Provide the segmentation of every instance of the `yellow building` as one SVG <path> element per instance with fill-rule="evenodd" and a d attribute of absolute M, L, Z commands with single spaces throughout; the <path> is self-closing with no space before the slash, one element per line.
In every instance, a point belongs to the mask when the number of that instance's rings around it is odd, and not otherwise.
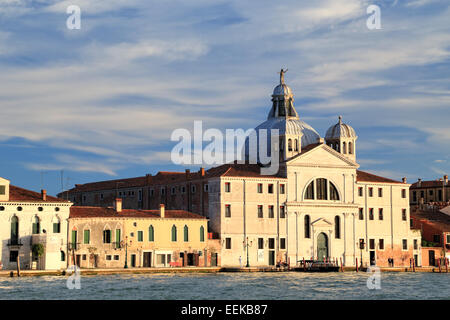
<path fill-rule="evenodd" d="M 153 267 L 199 266 L 217 266 L 219 249 L 215 250 L 214 240 L 208 240 L 207 227 L 207 219 L 197 214 L 181 210 L 166 210 L 163 204 L 159 210 L 144 210 L 122 209 L 121 199 L 117 199 L 114 208 L 94 207 L 72 207 L 69 222 L 69 240 L 71 251 L 71 261 L 75 260 L 77 265 L 83 268 L 96 268 Z"/>

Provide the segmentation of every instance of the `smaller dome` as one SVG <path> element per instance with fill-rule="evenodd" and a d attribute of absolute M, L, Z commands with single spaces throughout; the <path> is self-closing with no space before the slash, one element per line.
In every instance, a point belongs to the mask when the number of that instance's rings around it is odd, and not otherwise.
<path fill-rule="evenodd" d="M 346 138 L 357 138 L 355 131 L 351 126 L 346 124 L 342 122 L 342 116 L 339 116 L 339 122 L 328 129 L 326 133 L 325 139 L 338 139 L 343 137 Z"/>
<path fill-rule="evenodd" d="M 292 95 L 292 93 L 291 88 L 287 85 L 283 83 L 278 85 L 274 88 L 273 95 L 284 95 L 284 96 L 288 95 Z"/>

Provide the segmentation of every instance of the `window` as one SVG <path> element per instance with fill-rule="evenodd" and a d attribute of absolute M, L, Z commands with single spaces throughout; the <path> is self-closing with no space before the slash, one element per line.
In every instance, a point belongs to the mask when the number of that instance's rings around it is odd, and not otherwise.
<path fill-rule="evenodd" d="M 364 220 L 364 210 L 363 208 L 359 208 L 359 220 Z"/>
<path fill-rule="evenodd" d="M 60 257 L 61 261 L 65 261 L 65 252 L 64 251 L 60 251 Z"/>
<path fill-rule="evenodd" d="M 296 138 L 294 141 L 294 151 L 298 151 L 299 150 L 298 145 L 298 141 Z"/>
<path fill-rule="evenodd" d="M 340 225 L 340 218 L 339 216 L 335 216 L 335 237 L 336 239 L 340 239 L 341 238 Z"/>
<path fill-rule="evenodd" d="M 61 229 L 60 231 L 60 223 L 59 218 L 57 221 L 53 222 L 53 233 L 60 233 Z"/>
<path fill-rule="evenodd" d="M 433 190 L 429 190 L 429 195 L 432 196 L 433 196 Z"/>
<path fill-rule="evenodd" d="M 402 198 L 406 198 L 406 189 L 402 189 L 401 194 Z"/>
<path fill-rule="evenodd" d="M 402 244 L 403 250 L 407 250 L 407 239 L 403 239 L 402 242 Z"/>
<path fill-rule="evenodd" d="M 288 151 L 292 151 L 293 150 L 292 145 L 292 139 L 288 139 Z"/>
<path fill-rule="evenodd" d="M 176 194 L 176 187 L 172 187 L 171 190 L 171 194 L 174 195 Z"/>
<path fill-rule="evenodd" d="M 268 217 L 270 218 L 274 218 L 274 207 L 273 205 L 269 205 L 268 208 Z"/>
<path fill-rule="evenodd" d="M 231 217 L 231 205 L 225 205 L 225 217 Z"/>
<path fill-rule="evenodd" d="M 369 249 L 371 250 L 375 250 L 375 239 L 369 239 Z"/>
<path fill-rule="evenodd" d="M 280 184 L 280 194 L 285 194 L 285 184 Z"/>
<path fill-rule="evenodd" d="M 368 188 L 369 193 L 369 197 L 373 197 L 373 188 L 371 187 Z"/>
<path fill-rule="evenodd" d="M 284 238 L 280 238 L 280 249 L 284 250 L 285 248 L 286 250 L 286 239 Z"/>
<path fill-rule="evenodd" d="M 285 218 L 285 208 L 284 206 L 280 206 L 280 218 Z"/>
<path fill-rule="evenodd" d="M 40 222 L 38 217 L 36 215 L 33 220 L 32 229 L 32 234 L 39 234 L 40 232 Z"/>
<path fill-rule="evenodd" d="M 339 197 L 337 189 L 330 181 L 330 200 L 339 200 Z"/>
<path fill-rule="evenodd" d="M 230 182 L 226 182 L 225 185 L 225 192 L 229 193 L 231 190 L 231 186 Z"/>
<path fill-rule="evenodd" d="M 149 231 L 149 241 L 152 242 L 154 241 L 154 227 L 151 225 L 150 224 Z"/>
<path fill-rule="evenodd" d="M 363 187 L 358 187 L 358 194 L 361 198 L 363 195 Z"/>
<path fill-rule="evenodd" d="M 114 260 L 117 261 L 119 260 L 119 255 L 114 255 Z"/>
<path fill-rule="evenodd" d="M 352 142 L 349 142 L 348 145 L 348 152 L 349 154 L 353 154 L 353 146 Z"/>
<path fill-rule="evenodd" d="M 382 188 L 378 188 L 378 197 L 383 197 L 383 189 Z"/>
<path fill-rule="evenodd" d="M 418 243 L 417 239 L 414 239 L 413 246 L 414 244 L 414 250 L 417 250 L 418 248 Z"/>
<path fill-rule="evenodd" d="M 269 243 L 268 241 L 269 247 L 269 249 L 275 249 L 275 239 L 273 238 L 269 238 Z"/>
<path fill-rule="evenodd" d="M 410 228 L 413 228 L 414 224 L 414 220 L 412 219 L 410 219 Z"/>
<path fill-rule="evenodd" d="M 165 188 L 161 188 L 161 195 L 165 195 Z"/>
<path fill-rule="evenodd" d="M 173 242 L 176 242 L 177 240 L 177 229 L 175 225 L 172 226 L 171 234 L 171 238 Z"/>
<path fill-rule="evenodd" d="M 263 185 L 264 184 L 258 183 L 257 188 L 257 192 L 259 193 L 263 193 Z"/>
<path fill-rule="evenodd" d="M 210 185 L 206 184 L 204 186 L 204 192 L 208 192 L 209 190 L 209 186 Z"/>
<path fill-rule="evenodd" d="M 438 201 L 443 201 L 442 192 L 442 191 L 440 188 L 438 191 Z"/>
<path fill-rule="evenodd" d="M 231 249 L 231 238 L 226 238 L 225 241 L 226 249 Z"/>
<path fill-rule="evenodd" d="M 103 233 L 103 243 L 111 243 L 111 230 L 104 230 Z"/>
<path fill-rule="evenodd" d="M 415 191 L 414 190 L 412 194 L 413 196 L 413 202 L 417 202 L 417 192 Z"/>
<path fill-rule="evenodd" d="M 369 220 L 374 220 L 374 211 L 373 213 L 374 209 L 372 208 L 370 208 L 369 211 Z"/>
<path fill-rule="evenodd" d="M 402 219 L 403 221 L 407 221 L 407 214 L 406 209 L 402 209 Z"/>
<path fill-rule="evenodd" d="M 6 193 L 6 186 L 4 185 L 0 185 L 0 195 L 5 195 Z"/>
<path fill-rule="evenodd" d="M 318 178 L 320 179 L 316 179 L 317 187 L 317 200 L 327 200 L 327 180 L 323 178 Z"/>
<path fill-rule="evenodd" d="M 189 240 L 189 232 L 188 227 L 186 224 L 184 227 L 184 242 L 188 242 Z"/>
<path fill-rule="evenodd" d="M 262 238 L 258 238 L 258 249 L 264 249 L 264 239 Z"/>
<path fill-rule="evenodd" d="M 154 196 L 154 189 L 150 189 L 150 196 Z"/>
<path fill-rule="evenodd" d="M 269 184 L 268 187 L 268 193 L 271 194 L 273 193 L 273 184 Z"/>
<path fill-rule="evenodd" d="M 439 234 L 435 234 L 434 236 L 433 234 L 433 242 L 440 244 L 441 240 L 440 242 L 440 236 Z"/>
<path fill-rule="evenodd" d="M 10 257 L 9 261 L 12 262 L 16 262 L 17 260 L 18 255 L 18 251 L 16 250 L 11 250 L 10 253 Z"/>
<path fill-rule="evenodd" d="M 192 193 L 195 193 L 196 191 L 196 186 L 194 185 L 192 185 L 191 188 Z"/>
<path fill-rule="evenodd" d="M 4 206 L 0 206 L 0 211 L 4 211 L 5 209 L 5 207 Z"/>
<path fill-rule="evenodd" d="M 379 220 L 383 220 L 383 208 L 379 208 Z"/>
<path fill-rule="evenodd" d="M 379 248 L 380 250 L 384 250 L 384 239 L 379 239 Z"/>
<path fill-rule="evenodd" d="M 347 154 L 347 151 L 346 142 L 343 142 L 343 153 L 346 154 Z"/>
<path fill-rule="evenodd" d="M 82 255 L 82 260 L 85 261 L 86 261 L 87 257 L 87 255 L 85 254 Z"/>
<path fill-rule="evenodd" d="M 309 199 L 313 200 L 314 198 L 314 181 L 312 181 L 308 186 L 306 190 L 305 199 Z"/>
<path fill-rule="evenodd" d="M 306 238 L 310 238 L 310 216 L 308 215 L 306 215 L 304 219 L 305 235 L 304 233 L 305 237 Z"/>
<path fill-rule="evenodd" d="M 89 244 L 90 242 L 90 230 L 84 230 L 83 239 L 83 243 L 85 244 Z"/>
<path fill-rule="evenodd" d="M 106 260 L 111 261 L 112 256 L 110 255 L 106 255 Z"/>
<path fill-rule="evenodd" d="M 138 238 L 138 242 L 143 242 L 143 231 L 138 231 L 137 234 Z"/>
<path fill-rule="evenodd" d="M 448 234 L 447 237 L 447 242 L 446 240 L 447 244 L 450 244 L 450 234 Z"/>
<path fill-rule="evenodd" d="M 204 227 L 202 225 L 200 228 L 200 241 L 203 242 L 205 241 Z"/>
<path fill-rule="evenodd" d="M 262 205 L 258 205 L 258 218 L 263 218 L 263 207 Z"/>
<path fill-rule="evenodd" d="M 186 187 L 184 186 L 181 187 L 181 192 L 184 194 L 186 191 Z"/>
<path fill-rule="evenodd" d="M 424 198 L 424 191 L 422 190 L 421 192 L 420 190 L 421 198 Z"/>

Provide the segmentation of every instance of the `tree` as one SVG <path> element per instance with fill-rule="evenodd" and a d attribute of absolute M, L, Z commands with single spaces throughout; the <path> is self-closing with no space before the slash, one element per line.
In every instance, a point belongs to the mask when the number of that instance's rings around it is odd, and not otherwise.
<path fill-rule="evenodd" d="M 33 244 L 32 248 L 32 252 L 33 256 L 37 258 L 38 264 L 39 266 L 39 261 L 41 256 L 43 256 L 45 250 L 44 249 L 44 245 L 40 243 L 36 243 L 38 244 Z"/>

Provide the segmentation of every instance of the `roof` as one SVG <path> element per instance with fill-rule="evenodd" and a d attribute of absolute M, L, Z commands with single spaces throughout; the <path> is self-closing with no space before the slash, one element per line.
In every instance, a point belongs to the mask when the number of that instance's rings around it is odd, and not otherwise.
<path fill-rule="evenodd" d="M 74 188 L 70 189 L 69 192 L 78 192 L 89 191 L 104 190 L 120 188 L 134 187 L 145 186 L 146 184 L 147 178 L 152 176 L 143 176 L 139 177 L 121 179 L 102 181 L 94 182 L 83 184 L 76 184 Z"/>
<path fill-rule="evenodd" d="M 54 202 L 61 203 L 70 203 L 69 201 L 47 195 L 45 202 L 42 198 L 42 197 L 41 193 L 36 192 L 22 188 L 13 185 L 9 185 L 9 201 L 35 202 L 50 203 Z"/>
<path fill-rule="evenodd" d="M 444 183 L 444 181 L 442 180 L 430 180 L 428 181 L 421 181 L 420 186 L 419 185 L 419 181 L 416 182 L 411 185 L 411 189 L 428 188 L 443 187 Z M 447 187 L 450 187 L 450 184 L 447 184 Z"/>
<path fill-rule="evenodd" d="M 379 176 L 363 171 L 357 170 L 357 182 L 367 182 L 384 183 L 388 183 L 405 184 L 402 182 Z"/>
<path fill-rule="evenodd" d="M 137 218 L 160 218 L 160 210 L 146 210 L 124 209 L 123 208 L 121 212 L 117 212 L 114 208 L 108 207 L 100 207 L 78 206 L 72 206 L 70 209 L 70 214 L 69 218 L 126 218 L 130 217 Z M 190 212 L 182 210 L 165 210 L 165 218 L 182 219 L 206 219 L 206 217 Z"/>
<path fill-rule="evenodd" d="M 217 177 L 251 177 L 268 178 L 266 177 L 275 178 L 284 178 L 277 175 L 265 175 L 261 174 L 261 166 L 257 164 L 250 164 L 246 163 L 242 164 L 236 163 L 225 164 L 220 166 L 209 169 L 206 174 L 206 178 Z"/>
<path fill-rule="evenodd" d="M 444 213 L 437 211 L 433 211 L 425 210 L 417 209 L 419 210 L 411 211 L 411 216 L 414 218 L 421 220 L 421 221 L 440 229 L 445 232 L 449 232 L 450 230 L 450 216 Z"/>

